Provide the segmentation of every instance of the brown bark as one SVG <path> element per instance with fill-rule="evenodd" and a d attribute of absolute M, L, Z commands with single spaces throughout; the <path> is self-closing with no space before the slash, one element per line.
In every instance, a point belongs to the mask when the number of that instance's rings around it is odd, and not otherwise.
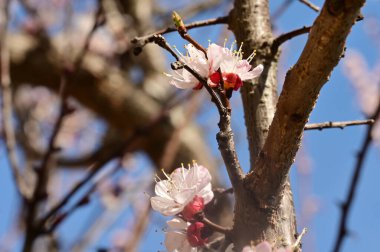
<path fill-rule="evenodd" d="M 249 54 L 253 49 L 257 50 L 257 54 L 253 61 L 253 65 L 264 64 L 264 71 L 257 82 L 246 83 L 241 93 L 243 101 L 248 138 L 250 150 L 251 170 L 256 169 L 253 165 L 257 158 L 265 142 L 274 113 L 277 99 L 277 67 L 278 51 L 272 49 L 273 37 L 270 20 L 268 2 L 264 0 L 253 1 L 237 0 L 232 11 L 232 18 L 233 22 L 231 26 L 239 44 L 244 43 L 243 47 L 244 53 Z M 295 217 L 292 193 L 290 187 L 290 182 L 287 180 L 282 189 L 276 196 L 279 200 L 277 203 L 269 206 L 263 207 L 251 192 L 242 186 L 235 192 L 236 203 L 235 204 L 234 243 L 237 252 L 251 241 L 257 242 L 266 240 L 277 246 L 293 244 L 295 240 L 296 230 Z"/>
<path fill-rule="evenodd" d="M 233 240 L 237 252 L 251 241 L 258 242 L 266 239 L 277 247 L 290 245 L 294 243 L 296 236 L 296 229 L 293 205 L 288 173 L 293 162 L 301 140 L 304 127 L 311 111 L 315 104 L 320 90 L 340 58 L 344 48 L 344 42 L 359 13 L 360 7 L 364 4 L 364 0 L 350 1 L 327 1 L 320 14 L 312 26 L 308 41 L 296 65 L 288 72 L 272 124 L 271 120 L 274 112 L 274 103 L 276 98 L 277 48 L 272 45 L 273 39 L 270 27 L 268 1 L 264 0 L 236 0 L 233 11 L 230 25 L 236 36 L 239 43 L 244 42 L 245 53 L 251 49 L 257 49 L 257 56 L 254 64 L 262 63 L 265 69 L 256 89 L 247 83 L 242 93 L 251 157 L 251 172 L 245 177 L 243 185 L 236 190 L 235 219 Z"/>

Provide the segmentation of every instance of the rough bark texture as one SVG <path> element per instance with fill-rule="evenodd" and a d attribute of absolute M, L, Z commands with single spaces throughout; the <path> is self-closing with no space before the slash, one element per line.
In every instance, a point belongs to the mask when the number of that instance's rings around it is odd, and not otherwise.
<path fill-rule="evenodd" d="M 271 51 L 272 36 L 269 23 L 268 0 L 236 0 L 230 24 L 239 42 L 244 42 L 246 51 L 253 48 L 257 50 L 257 55 L 255 64 L 260 63 L 264 64 L 264 74 L 260 78 L 257 90 L 246 84 L 242 92 L 248 136 L 251 154 L 251 172 L 244 178 L 244 184 L 236 191 L 235 218 L 233 242 L 237 251 L 252 241 L 268 240 L 277 246 L 293 244 L 296 237 L 296 229 L 292 197 L 288 176 L 289 170 L 294 161 L 295 156 L 300 144 L 304 127 L 315 104 L 320 90 L 339 60 L 344 49 L 345 40 L 359 13 L 360 7 L 364 4 L 364 0 L 350 1 L 327 1 L 311 29 L 308 41 L 296 65 L 288 72 L 283 89 L 277 105 L 275 116 L 268 132 L 268 128 L 273 114 L 273 106 L 275 99 L 277 63 L 276 56 L 277 51 Z"/>
<path fill-rule="evenodd" d="M 272 33 L 268 5 L 268 1 L 264 0 L 237 0 L 232 11 L 231 26 L 239 44 L 244 43 L 243 48 L 244 52 L 248 54 L 254 49 L 258 52 L 252 63 L 253 65 L 264 64 L 264 71 L 258 82 L 246 83 L 241 92 L 243 101 L 248 138 L 250 150 L 251 170 L 256 168 L 253 165 L 265 142 L 274 113 L 277 99 L 277 63 L 278 55 L 277 51 L 272 51 L 273 34 Z M 237 236 L 233 238 L 236 248 L 236 252 L 240 250 L 242 246 L 249 244 L 250 240 L 257 241 L 267 240 L 278 246 L 291 244 L 295 241 L 296 230 L 295 217 L 292 194 L 289 181 L 287 179 L 280 192 L 274 197 L 278 198 L 277 204 L 265 207 L 261 206 L 255 196 L 243 187 L 236 191 L 235 215 L 234 232 Z"/>

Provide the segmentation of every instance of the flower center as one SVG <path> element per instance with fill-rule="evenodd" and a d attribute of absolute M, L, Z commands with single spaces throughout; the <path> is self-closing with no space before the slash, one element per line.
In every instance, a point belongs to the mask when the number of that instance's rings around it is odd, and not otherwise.
<path fill-rule="evenodd" d="M 237 74 L 233 73 L 223 73 L 224 85 L 224 89 L 234 89 L 236 92 L 242 85 L 243 84 L 241 79 Z"/>

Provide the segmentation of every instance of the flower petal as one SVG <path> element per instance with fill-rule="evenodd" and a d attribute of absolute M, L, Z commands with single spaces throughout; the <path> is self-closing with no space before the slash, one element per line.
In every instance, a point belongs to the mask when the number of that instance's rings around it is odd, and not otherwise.
<path fill-rule="evenodd" d="M 183 251 L 182 248 L 186 247 L 187 239 L 186 234 L 181 233 L 183 232 L 174 231 L 170 231 L 166 233 L 165 242 L 164 242 L 166 247 L 168 251 L 169 252 Z"/>
<path fill-rule="evenodd" d="M 204 203 L 205 205 L 207 204 L 213 199 L 214 195 L 213 190 L 212 192 L 212 187 L 211 183 L 210 183 L 206 185 L 201 191 L 196 194 L 204 199 Z"/>
<path fill-rule="evenodd" d="M 174 230 L 186 230 L 188 226 L 188 223 L 183 220 L 183 219 L 175 217 L 171 220 L 167 221 L 167 225 L 170 226 L 168 227 Z"/>
<path fill-rule="evenodd" d="M 239 77 L 242 79 L 240 80 L 246 81 L 244 80 L 249 80 L 253 79 L 257 77 L 262 73 L 263 69 L 263 64 L 262 66 L 261 64 L 257 66 L 252 70 L 248 72 L 241 74 L 239 74 Z"/>
<path fill-rule="evenodd" d="M 177 203 L 173 200 L 164 198 L 156 196 L 155 197 L 151 197 L 151 205 L 154 210 L 159 212 L 166 216 L 170 216 L 175 215 L 179 213 L 183 210 L 184 206 L 185 205 Z"/>

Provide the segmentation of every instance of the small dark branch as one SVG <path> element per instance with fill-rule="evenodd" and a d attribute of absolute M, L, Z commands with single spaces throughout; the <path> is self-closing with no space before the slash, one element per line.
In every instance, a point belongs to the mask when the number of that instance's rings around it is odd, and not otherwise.
<path fill-rule="evenodd" d="M 134 49 L 135 54 L 136 54 L 140 53 L 142 49 L 145 45 L 149 43 L 154 42 L 154 37 L 158 35 L 161 35 L 177 31 L 177 27 L 169 27 L 164 29 L 163 29 L 145 36 L 141 37 L 135 37 L 131 42 L 136 45 L 135 46 L 135 51 Z M 190 30 L 190 29 L 207 26 L 219 24 L 224 24 L 228 23 L 228 16 L 223 16 L 225 17 L 220 17 L 206 20 L 202 21 L 195 22 L 185 25 L 186 29 Z"/>
<path fill-rule="evenodd" d="M 89 43 L 96 29 L 99 25 L 99 17 L 101 13 L 100 6 L 96 13 L 94 25 L 89 32 L 82 49 L 77 56 L 72 69 L 65 65 L 62 70 L 59 91 L 59 95 L 61 99 L 61 105 L 59 111 L 59 115 L 53 128 L 52 134 L 49 140 L 48 146 L 40 166 L 36 169 L 37 175 L 37 181 L 31 198 L 28 202 L 28 209 L 25 221 L 26 223 L 26 235 L 23 247 L 23 252 L 31 251 L 33 246 L 34 241 L 43 231 L 43 227 L 40 222 L 35 223 L 38 216 L 38 209 L 41 201 L 42 201 L 47 197 L 46 187 L 48 183 L 49 175 L 49 165 L 52 155 L 59 150 L 59 147 L 55 146 L 55 143 L 59 132 L 62 126 L 63 122 L 65 116 L 73 112 L 72 108 L 69 107 L 67 103 L 67 98 L 68 94 L 66 90 L 66 84 L 72 73 L 78 70 L 89 47 Z"/>
<path fill-rule="evenodd" d="M 75 70 L 79 69 L 86 54 L 88 52 L 90 43 L 95 31 L 101 26 L 105 23 L 105 19 L 102 7 L 101 6 L 99 3 L 97 11 L 95 13 L 95 19 L 93 25 L 91 29 L 88 33 L 85 39 L 84 45 L 83 45 L 82 49 L 77 56 L 75 61 L 74 64 L 74 70 Z"/>
<path fill-rule="evenodd" d="M 208 226 L 212 228 L 213 230 L 223 234 L 226 234 L 230 232 L 231 230 L 231 229 L 223 227 L 215 223 L 214 223 L 210 220 L 206 218 L 203 218 L 202 222 L 204 223 Z"/>
<path fill-rule="evenodd" d="M 372 142 L 372 131 L 374 127 L 374 123 L 369 124 L 361 149 L 358 154 L 354 172 L 351 182 L 346 200 L 341 204 L 341 210 L 342 214 L 341 215 L 337 238 L 334 247 L 333 252 L 340 252 L 342 244 L 348 233 L 347 226 L 348 215 L 349 215 L 358 185 L 359 180 L 363 169 L 363 164 L 367 153 Z M 376 122 L 380 116 L 380 99 L 376 110 L 374 114 L 371 118 Z"/>
<path fill-rule="evenodd" d="M 48 147 L 43 158 L 40 166 L 36 168 L 37 178 L 34 189 L 33 194 L 30 200 L 28 201 L 26 219 L 25 218 L 26 228 L 26 235 L 24 244 L 23 248 L 23 252 L 32 251 L 33 244 L 35 239 L 41 234 L 41 230 L 35 227 L 35 220 L 38 216 L 38 209 L 41 201 L 45 200 L 47 196 L 46 186 L 47 186 L 50 173 L 49 168 L 50 168 L 49 163 L 53 154 L 59 150 L 55 144 L 56 139 L 63 122 L 64 117 L 70 112 L 66 103 L 66 94 L 65 90 L 67 78 L 67 71 L 61 75 L 60 91 L 61 103 L 60 112 L 57 120 L 54 126 L 52 135 L 49 140 Z"/>
<path fill-rule="evenodd" d="M 12 122 L 13 101 L 12 100 L 11 82 L 9 68 L 10 57 L 9 52 L 6 48 L 6 34 L 9 17 L 9 0 L 3 3 L 2 12 L 0 16 L 0 73 L 1 99 L 2 102 L 1 109 L 4 141 L 6 146 L 7 155 L 9 160 L 13 178 L 15 182 L 17 191 L 22 198 L 27 199 L 31 194 L 26 182 L 20 173 L 20 169 L 16 151 L 16 139 L 14 129 Z"/>
<path fill-rule="evenodd" d="M 195 217 L 196 220 L 202 222 L 215 231 L 226 235 L 230 233 L 231 231 L 231 229 L 229 228 L 223 227 L 217 224 L 206 218 L 204 213 L 203 212 L 199 212 Z"/>
<path fill-rule="evenodd" d="M 213 191 L 215 195 L 216 193 L 216 196 L 220 196 L 219 197 L 224 195 L 231 194 L 235 191 L 233 189 L 232 187 L 227 189 L 221 188 L 214 188 Z"/>
<path fill-rule="evenodd" d="M 114 174 L 122 167 L 120 160 L 118 160 L 117 164 L 111 169 L 106 172 L 108 173 L 106 173 L 94 183 L 91 186 L 77 201 L 72 207 L 61 213 L 58 213 L 56 217 L 52 222 L 50 227 L 46 228 L 44 226 L 44 232 L 49 233 L 53 232 L 58 226 L 72 214 L 81 207 L 85 205 L 89 202 L 91 196 L 96 190 L 101 183 Z"/>
<path fill-rule="evenodd" d="M 297 239 L 293 245 L 291 246 L 293 250 L 291 251 L 301 251 L 301 242 L 303 237 L 306 233 L 307 232 L 307 228 L 303 228 L 301 232 L 298 236 Z"/>
<path fill-rule="evenodd" d="M 309 32 L 311 28 L 311 26 L 304 26 L 304 27 L 285 33 L 279 36 L 275 39 L 274 40 L 272 46 L 272 50 L 277 52 L 278 48 L 285 42 L 295 37 Z"/>
<path fill-rule="evenodd" d="M 338 128 L 343 129 L 348 126 L 364 125 L 373 124 L 375 121 L 373 119 L 370 119 L 366 120 L 362 120 L 348 121 L 336 122 L 328 121 L 330 122 L 319 123 L 307 124 L 304 129 L 305 131 L 308 130 L 321 130 L 331 128 Z"/>
<path fill-rule="evenodd" d="M 298 1 L 304 4 L 316 12 L 319 12 L 320 10 L 320 8 L 314 4 L 307 0 L 300 0 Z"/>
<path fill-rule="evenodd" d="M 125 146 L 126 146 L 133 141 L 137 135 L 136 134 L 129 139 L 128 139 L 123 147 L 116 150 L 108 156 L 94 164 L 91 168 L 89 173 L 77 184 L 64 196 L 64 198 L 55 205 L 41 220 L 37 226 L 41 229 L 45 229 L 44 226 L 49 220 L 52 217 L 58 213 L 81 188 L 89 182 L 90 182 L 93 177 L 100 171 L 102 167 L 112 159 L 122 155 Z"/>

